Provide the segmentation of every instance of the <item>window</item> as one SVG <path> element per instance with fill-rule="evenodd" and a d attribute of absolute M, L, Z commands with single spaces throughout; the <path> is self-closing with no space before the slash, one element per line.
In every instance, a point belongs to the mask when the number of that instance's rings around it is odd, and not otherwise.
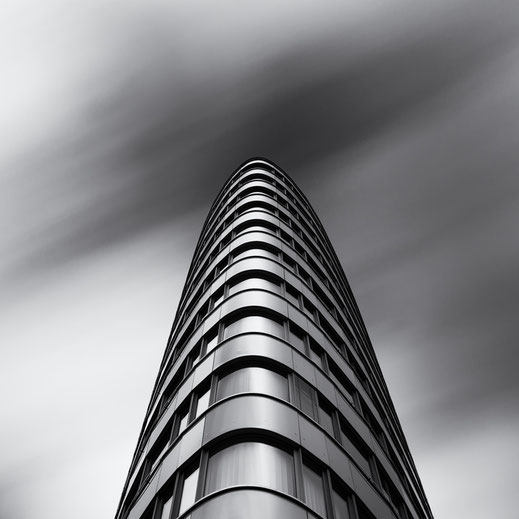
<path fill-rule="evenodd" d="M 281 230 L 281 236 L 282 240 L 289 244 L 290 246 L 292 243 L 292 239 L 290 235 L 286 232 L 283 230 Z"/>
<path fill-rule="evenodd" d="M 283 254 L 283 261 L 286 266 L 293 272 L 295 272 L 296 266 L 295 262 L 287 255 L 285 254 Z"/>
<path fill-rule="evenodd" d="M 183 410 L 179 412 L 177 420 L 178 425 L 177 426 L 177 430 L 175 436 L 176 437 L 178 437 L 186 428 L 188 424 L 189 418 L 189 408 L 186 406 Z"/>
<path fill-rule="evenodd" d="M 256 392 L 271 395 L 288 401 L 288 382 L 287 377 L 273 371 L 260 367 L 245 367 L 228 374 L 219 380 L 216 399 L 219 400 L 234 394 L 245 392 Z"/>
<path fill-rule="evenodd" d="M 241 318 L 227 325 L 225 329 L 224 338 L 227 338 L 245 332 L 262 332 L 282 337 L 284 336 L 284 329 L 283 324 L 270 318 L 254 315 L 250 315 Z"/>
<path fill-rule="evenodd" d="M 299 274 L 300 276 L 307 285 L 311 286 L 311 279 L 309 275 L 305 270 L 300 267 L 298 268 Z"/>
<path fill-rule="evenodd" d="M 215 348 L 218 343 L 218 329 L 216 326 L 211 332 L 206 335 L 205 340 L 205 354 L 209 353 L 211 351 Z"/>
<path fill-rule="evenodd" d="M 362 505 L 361 505 L 359 500 L 356 500 L 356 504 L 358 519 L 373 519 L 373 517 L 371 513 Z"/>
<path fill-rule="evenodd" d="M 206 387 L 199 392 L 198 400 L 197 401 L 195 415 L 193 419 L 199 416 L 209 407 L 210 395 L 210 388 Z"/>
<path fill-rule="evenodd" d="M 347 496 L 345 492 L 340 490 L 334 486 L 332 489 L 332 503 L 334 514 L 335 519 L 349 519 L 350 517 Z"/>
<path fill-rule="evenodd" d="M 316 471 L 304 463 L 303 466 L 303 475 L 304 499 L 307 505 L 313 510 L 323 516 L 327 518 L 322 473 Z"/>
<path fill-rule="evenodd" d="M 212 300 L 212 304 L 211 308 L 215 308 L 217 306 L 223 301 L 224 295 L 224 289 L 222 288 L 219 290 L 213 295 Z"/>
<path fill-rule="evenodd" d="M 308 351 L 308 355 L 312 361 L 318 365 L 319 367 L 324 368 L 323 363 L 323 359 L 321 350 L 318 345 L 314 342 L 310 340 L 310 345 Z"/>
<path fill-rule="evenodd" d="M 293 325 L 290 325 L 289 332 L 289 340 L 290 344 L 300 351 L 301 353 L 306 354 L 306 348 L 305 333 L 301 330 Z"/>
<path fill-rule="evenodd" d="M 172 505 L 173 501 L 173 495 L 172 495 L 163 503 L 160 518 L 161 519 L 169 519 L 171 512 Z"/>
<path fill-rule="evenodd" d="M 272 280 L 268 280 L 260 278 L 251 278 L 247 279 L 241 279 L 230 286 L 229 291 L 229 296 L 237 292 L 250 289 L 259 289 L 268 290 L 279 294 L 281 292 L 281 288 L 280 283 Z"/>
<path fill-rule="evenodd" d="M 331 407 L 323 402 L 319 402 L 319 422 L 322 427 L 333 437 L 335 437 L 335 434 L 333 422 L 333 412 Z"/>
<path fill-rule="evenodd" d="M 294 464 L 292 455 L 282 450 L 267 444 L 252 442 L 243 442 L 224 449 L 209 457 L 205 488 L 205 495 L 220 489 L 236 485 L 256 485 L 275 489 L 291 495 L 295 495 L 294 472 Z"/>
<path fill-rule="evenodd" d="M 303 309 L 305 313 L 310 319 L 315 320 L 316 318 L 316 310 L 314 306 L 305 298 L 303 298 Z"/>
<path fill-rule="evenodd" d="M 299 407 L 301 411 L 309 416 L 314 420 L 316 420 L 315 392 L 312 387 L 300 378 L 297 378 L 298 393 L 299 399 Z"/>
<path fill-rule="evenodd" d="M 255 247 L 256 248 L 248 248 L 244 250 L 240 250 L 239 252 L 235 252 L 233 256 L 233 262 L 240 260 L 247 257 L 259 256 L 266 257 L 273 260 L 278 261 L 278 254 L 270 251 L 263 248 L 259 248 Z"/>
<path fill-rule="evenodd" d="M 194 504 L 196 498 L 196 494 L 199 471 L 199 468 L 197 468 L 187 476 L 185 478 L 183 483 L 178 515 L 180 515 L 191 506 Z"/>

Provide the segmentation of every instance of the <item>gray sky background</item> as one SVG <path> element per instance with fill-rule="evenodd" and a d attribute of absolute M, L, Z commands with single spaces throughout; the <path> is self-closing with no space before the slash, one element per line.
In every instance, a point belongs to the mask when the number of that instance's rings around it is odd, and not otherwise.
<path fill-rule="evenodd" d="M 102 519 L 114 515 L 193 250 L 211 201 L 233 169 L 248 157 L 262 155 L 276 161 L 303 189 L 321 218 L 340 257 L 364 317 L 436 519 L 515 519 L 519 458 L 519 389 L 517 340 L 519 237 L 519 5 L 516 1 L 442 0 L 424 3 L 409 0 L 313 2 L 168 2 L 156 0 L 69 2 L 6 1 L 0 23 L 0 51 L 2 70 L 0 117 L 0 382 L 2 423 L 0 429 L 0 519 Z"/>

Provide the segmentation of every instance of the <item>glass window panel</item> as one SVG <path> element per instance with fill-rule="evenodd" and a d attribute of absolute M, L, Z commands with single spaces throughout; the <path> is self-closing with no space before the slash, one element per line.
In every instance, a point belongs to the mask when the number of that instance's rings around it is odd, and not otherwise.
<path fill-rule="evenodd" d="M 261 316 L 246 316 L 228 325 L 225 329 L 225 338 L 227 338 L 240 333 L 249 332 L 262 332 L 267 333 L 281 337 L 284 335 L 284 329 L 282 324 L 271 319 Z"/>
<path fill-rule="evenodd" d="M 216 346 L 218 342 L 218 335 L 217 333 L 213 335 L 208 337 L 206 347 L 206 354 L 213 350 Z"/>
<path fill-rule="evenodd" d="M 181 434 L 187 426 L 188 422 L 188 410 L 186 409 L 180 417 L 178 431 L 177 436 Z"/>
<path fill-rule="evenodd" d="M 249 225 L 249 222 L 248 224 L 241 227 L 236 231 L 236 236 L 238 236 L 244 233 L 255 232 L 267 232 L 265 231 L 275 232 L 275 229 L 272 229 L 270 225 L 266 224 L 265 225 L 255 224 Z"/>
<path fill-rule="evenodd" d="M 244 442 L 225 449 L 211 456 L 208 464 L 206 484 L 206 493 L 210 493 L 220 489 L 235 485 L 256 485 L 274 489 L 294 495 L 294 467 L 292 455 L 275 447 L 262 443 Z"/>
<path fill-rule="evenodd" d="M 288 268 L 294 272 L 295 270 L 295 263 L 289 256 L 285 255 L 283 255 L 283 261 Z"/>
<path fill-rule="evenodd" d="M 319 422 L 322 427 L 333 437 L 335 436 L 334 433 L 332 414 L 322 407 L 320 407 L 319 410 Z"/>
<path fill-rule="evenodd" d="M 250 289 L 262 289 L 271 291 L 276 293 L 280 293 L 281 289 L 280 285 L 273 282 L 272 281 L 259 278 L 250 278 L 241 281 L 237 283 L 229 288 L 229 296 L 239 291 Z"/>
<path fill-rule="evenodd" d="M 199 470 L 198 468 L 184 479 L 183 487 L 179 510 L 179 515 L 189 508 L 189 507 L 195 503 L 197 485 Z"/>
<path fill-rule="evenodd" d="M 326 518 L 326 512 L 323 483 L 321 474 L 316 472 L 303 463 L 303 480 L 305 500 L 306 504 L 313 510 Z"/>
<path fill-rule="evenodd" d="M 237 261 L 247 257 L 259 256 L 268 258 L 274 260 L 278 261 L 278 255 L 269 251 L 262 249 L 248 249 L 238 253 L 233 256 L 233 261 Z"/>
<path fill-rule="evenodd" d="M 196 412 L 195 417 L 199 416 L 209 407 L 210 389 L 208 389 L 201 395 L 200 395 L 198 399 Z"/>
<path fill-rule="evenodd" d="M 301 408 L 302 411 L 313 419 L 315 418 L 314 414 L 313 397 L 313 391 L 311 387 L 305 382 L 299 379 L 299 392 Z"/>
<path fill-rule="evenodd" d="M 160 519 L 169 519 L 170 514 L 173 500 L 173 496 L 169 497 L 164 503 L 161 512 Z"/>
<path fill-rule="evenodd" d="M 255 392 L 267 394 L 288 400 L 288 386 L 287 377 L 267 369 L 259 367 L 246 367 L 229 374 L 220 379 L 218 383 L 217 398 L 218 400 L 237 393 L 246 392 Z"/>
<path fill-rule="evenodd" d="M 316 318 L 315 317 L 315 310 L 314 308 L 308 301 L 304 300 L 304 304 L 303 308 L 306 315 L 312 319 Z"/>
<path fill-rule="evenodd" d="M 339 491 L 334 488 L 332 491 L 332 495 L 333 507 L 335 519 L 349 519 L 350 517 L 348 506 L 347 497 L 345 493 Z"/>

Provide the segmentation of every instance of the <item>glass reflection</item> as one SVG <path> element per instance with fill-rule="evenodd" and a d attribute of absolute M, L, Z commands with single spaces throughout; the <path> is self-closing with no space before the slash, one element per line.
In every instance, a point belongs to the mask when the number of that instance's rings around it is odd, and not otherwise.
<path fill-rule="evenodd" d="M 229 374 L 221 378 L 218 383 L 217 396 L 217 400 L 221 399 L 234 394 L 245 392 L 256 392 L 271 395 L 288 401 L 288 382 L 286 377 L 282 375 L 267 369 L 259 367 L 245 367 Z"/>
<path fill-rule="evenodd" d="M 160 519 L 169 519 L 170 514 L 173 500 L 173 496 L 171 496 L 163 505 L 160 517 Z"/>
<path fill-rule="evenodd" d="M 249 257 L 260 256 L 274 260 L 278 262 L 278 255 L 264 249 L 254 248 L 242 251 L 238 253 L 233 256 L 233 263 L 244 258 Z"/>
<path fill-rule="evenodd" d="M 334 515 L 336 519 L 349 519 L 350 515 L 349 513 L 347 500 L 344 494 L 344 498 L 336 489 L 332 489 L 332 496 Z"/>
<path fill-rule="evenodd" d="M 179 515 L 189 508 L 195 502 L 196 494 L 197 483 L 198 479 L 199 470 L 198 468 L 184 479 L 182 494 L 179 510 Z"/>
<path fill-rule="evenodd" d="M 319 421 L 320 423 L 327 432 L 333 437 L 335 436 L 334 434 L 333 419 L 331 413 L 327 410 L 321 406 L 320 405 L 319 412 Z"/>
<path fill-rule="evenodd" d="M 226 338 L 245 332 L 261 332 L 271 334 L 279 337 L 283 337 L 284 333 L 283 325 L 271 319 L 261 316 L 247 316 L 227 325 L 225 329 L 224 336 Z"/>
<path fill-rule="evenodd" d="M 316 472 L 306 465 L 304 463 L 303 468 L 303 478 L 305 501 L 309 507 L 326 518 L 326 509 L 325 504 L 323 483 L 321 474 Z"/>
<path fill-rule="evenodd" d="M 213 335 L 208 337 L 206 345 L 206 350 L 205 354 L 207 354 L 215 348 L 218 342 L 218 334 L 216 333 Z"/>
<path fill-rule="evenodd" d="M 229 288 L 229 296 L 239 291 L 250 289 L 257 289 L 268 290 L 272 292 L 279 293 L 282 291 L 280 285 L 272 281 L 260 278 L 248 278 L 250 279 L 245 279 L 238 282 Z"/>
<path fill-rule="evenodd" d="M 207 389 L 199 398 L 197 404 L 197 406 L 195 416 L 196 417 L 200 416 L 209 406 L 210 393 L 210 389 Z"/>
<path fill-rule="evenodd" d="M 206 494 L 224 488 L 235 485 L 256 485 L 271 488 L 294 496 L 294 466 L 292 456 L 283 450 L 263 443 L 243 442 L 220 451 L 209 458 L 205 490 Z"/>

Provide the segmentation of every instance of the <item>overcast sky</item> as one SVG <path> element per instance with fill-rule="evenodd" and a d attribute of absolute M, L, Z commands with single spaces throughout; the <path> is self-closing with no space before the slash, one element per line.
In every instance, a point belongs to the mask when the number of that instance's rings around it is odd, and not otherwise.
<path fill-rule="evenodd" d="M 361 1 L 217 2 L 14 0 L 3 3 L 0 24 L 1 81 L 0 86 L 0 394 L 0 519 L 112 519 L 118 502 L 198 234 L 214 197 L 230 173 L 250 156 L 264 156 L 278 162 L 305 192 L 329 233 L 361 309 L 436 519 L 516 519 L 519 472 L 519 360 L 517 333 L 519 309 L 519 4 L 514 0 Z"/>

